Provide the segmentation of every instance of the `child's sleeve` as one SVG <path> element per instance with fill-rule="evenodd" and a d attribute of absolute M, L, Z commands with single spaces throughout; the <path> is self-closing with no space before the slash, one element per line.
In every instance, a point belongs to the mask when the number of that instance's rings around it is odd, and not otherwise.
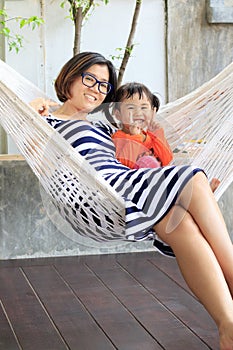
<path fill-rule="evenodd" d="M 155 154 L 160 160 L 163 166 L 167 165 L 172 161 L 173 157 L 173 153 L 167 140 L 166 139 L 165 134 L 163 128 L 159 128 L 154 132 L 153 133 L 148 131 L 148 134 L 151 138 L 152 144 L 153 151 L 154 149 Z"/>

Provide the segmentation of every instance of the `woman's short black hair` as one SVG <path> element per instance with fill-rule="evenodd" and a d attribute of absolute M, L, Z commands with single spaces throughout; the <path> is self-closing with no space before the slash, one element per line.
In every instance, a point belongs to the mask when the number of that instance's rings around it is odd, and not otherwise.
<path fill-rule="evenodd" d="M 104 103 L 112 102 L 115 98 L 115 93 L 117 85 L 117 80 L 116 71 L 114 66 L 111 61 L 110 61 L 100 54 L 95 52 L 83 52 L 78 54 L 73 57 L 64 65 L 59 74 L 55 82 L 55 88 L 57 96 L 60 101 L 64 103 L 71 97 L 70 90 L 71 86 L 76 79 L 78 77 L 92 66 L 96 64 L 105 65 L 108 67 L 109 73 L 109 82 L 112 86 L 112 88 L 108 94 L 103 102 Z M 101 110 L 100 105 L 96 110 Z"/>

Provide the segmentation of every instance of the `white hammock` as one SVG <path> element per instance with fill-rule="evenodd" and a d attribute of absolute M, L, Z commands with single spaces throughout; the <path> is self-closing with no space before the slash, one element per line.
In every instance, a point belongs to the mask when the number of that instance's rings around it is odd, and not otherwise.
<path fill-rule="evenodd" d="M 111 241 L 125 239 L 124 223 L 125 213 L 124 201 L 105 181 L 85 159 L 67 143 L 67 141 L 43 120 L 27 103 L 38 97 L 46 97 L 43 92 L 30 82 L 15 71 L 5 63 L 0 61 L 0 122 L 6 131 L 13 139 L 42 185 L 46 192 L 50 194 L 53 201 L 61 214 L 71 225 L 74 230 L 80 234 L 98 241 Z M 233 63 L 214 78 L 192 93 L 174 102 L 162 107 L 158 117 L 165 127 L 166 135 L 175 155 L 174 164 L 187 163 L 194 164 L 204 169 L 209 178 L 216 177 L 222 182 L 214 194 L 218 200 L 233 180 L 233 84 Z M 69 186 L 76 189 L 76 196 L 75 201 L 78 205 L 78 209 L 74 215 L 71 201 L 69 197 Z M 69 173 L 69 182 L 66 177 Z"/>

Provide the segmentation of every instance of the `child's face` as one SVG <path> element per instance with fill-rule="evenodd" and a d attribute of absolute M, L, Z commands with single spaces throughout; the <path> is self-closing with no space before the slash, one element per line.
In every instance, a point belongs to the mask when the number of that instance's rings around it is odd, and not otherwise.
<path fill-rule="evenodd" d="M 143 129 L 147 127 L 150 123 L 154 117 L 155 113 L 154 109 L 153 109 L 149 100 L 144 93 L 140 98 L 139 94 L 135 94 L 131 97 L 127 99 L 122 100 L 119 106 L 119 110 L 115 111 L 115 115 L 117 119 L 121 121 L 125 130 L 128 130 L 130 126 L 135 125 Z"/>

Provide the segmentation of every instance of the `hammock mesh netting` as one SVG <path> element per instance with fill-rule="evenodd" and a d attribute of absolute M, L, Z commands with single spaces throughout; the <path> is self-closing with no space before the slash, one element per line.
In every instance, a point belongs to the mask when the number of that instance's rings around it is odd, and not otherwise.
<path fill-rule="evenodd" d="M 0 85 L 0 122 L 5 130 L 12 138 L 45 190 L 60 213 L 80 235 L 99 241 L 108 241 L 121 240 L 125 238 L 124 221 L 124 200 L 104 180 L 86 160 L 76 151 L 42 118 L 27 104 L 32 100 L 39 97 L 47 98 L 43 92 L 1 60 L 0 65 L 1 80 Z M 162 107 L 158 115 L 158 119 L 165 128 L 166 136 L 173 150 L 175 164 L 193 164 L 204 169 L 209 179 L 218 178 L 221 182 L 215 193 L 217 201 L 231 183 L 233 179 L 233 75 L 233 62 L 215 77 L 193 92 L 178 100 Z M 72 192 L 75 196 L 76 207 L 74 209 L 72 199 L 68 192 Z"/>

